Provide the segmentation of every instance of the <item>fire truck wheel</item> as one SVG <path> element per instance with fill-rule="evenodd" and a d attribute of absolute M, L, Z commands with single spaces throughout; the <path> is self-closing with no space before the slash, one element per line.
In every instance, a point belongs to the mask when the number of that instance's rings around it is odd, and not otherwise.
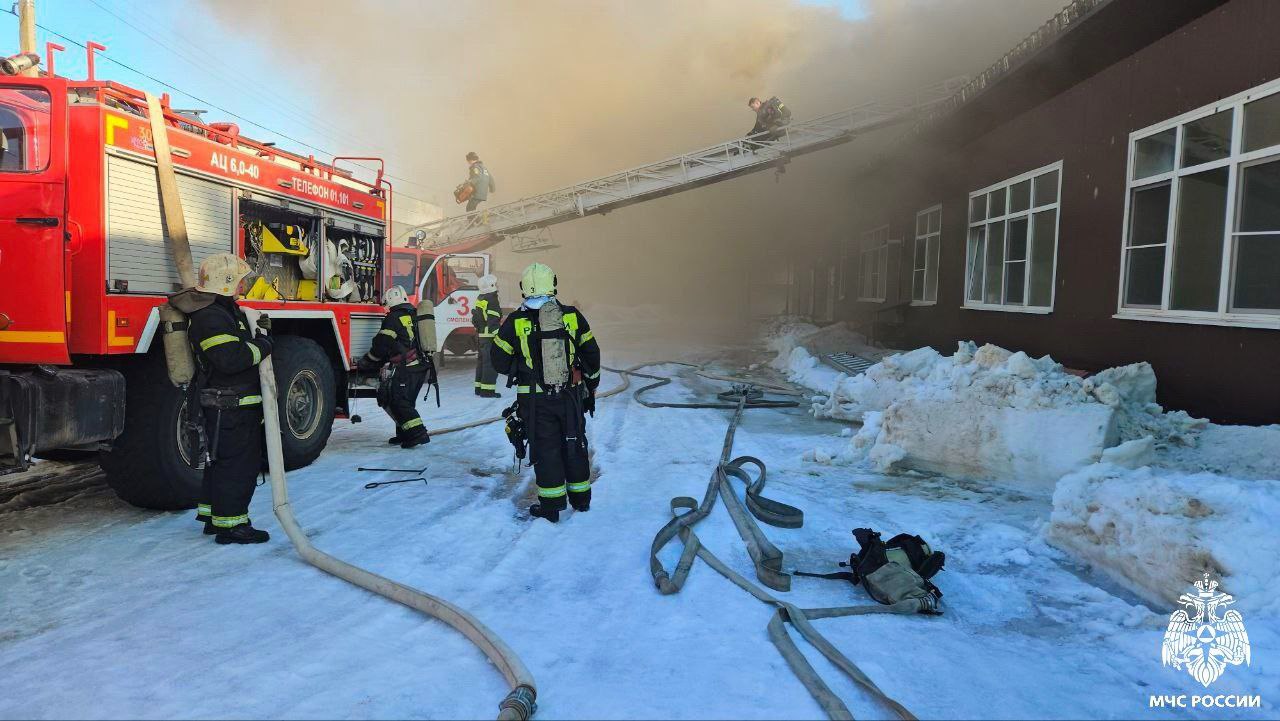
<path fill-rule="evenodd" d="M 326 445 L 331 432 L 336 402 L 336 380 L 331 362 L 319 344 L 305 337 L 290 335 L 281 335 L 274 338 L 272 356 L 279 392 L 278 404 L 282 434 L 283 455 L 286 469 L 291 470 L 308 465 L 318 457 Z"/>
<path fill-rule="evenodd" d="M 112 444 L 112 450 L 100 453 L 99 462 L 105 472 L 108 483 L 122 500 L 139 507 L 160 510 L 179 510 L 195 507 L 202 474 L 197 466 L 199 439 L 190 438 L 180 447 L 180 440 L 188 436 L 180 419 L 186 397 L 168 381 L 162 353 L 155 352 L 137 360 L 124 370 L 126 378 L 126 419 L 124 431 Z"/>

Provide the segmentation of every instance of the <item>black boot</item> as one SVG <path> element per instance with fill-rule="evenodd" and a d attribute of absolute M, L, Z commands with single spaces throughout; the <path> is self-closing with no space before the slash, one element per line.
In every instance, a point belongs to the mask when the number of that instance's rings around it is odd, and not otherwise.
<path fill-rule="evenodd" d="M 400 444 L 403 449 L 409 449 L 422 444 L 431 442 L 429 432 L 422 428 L 421 432 L 410 436 L 406 439 L 402 440 Z"/>
<path fill-rule="evenodd" d="M 495 391 L 487 390 L 479 393 L 480 397 L 487 398 L 500 398 L 503 396 L 501 394 Z"/>
<path fill-rule="evenodd" d="M 529 512 L 532 517 L 542 518 L 552 523 L 557 523 L 559 519 L 559 510 L 553 509 L 545 509 L 539 504 L 534 504 L 529 508 Z"/>
<path fill-rule="evenodd" d="M 251 523 L 245 523 L 229 528 L 217 528 L 216 543 L 221 544 L 253 544 L 267 542 L 270 537 L 267 531 L 253 528 Z"/>
<path fill-rule="evenodd" d="M 590 502 L 580 504 L 571 504 L 575 512 L 588 512 L 590 509 Z"/>
<path fill-rule="evenodd" d="M 387 440 L 387 443 L 391 445 L 397 445 L 402 442 L 401 438 L 397 435 L 393 436 Z"/>
<path fill-rule="evenodd" d="M 204 523 L 203 534 L 206 535 L 215 535 L 217 532 L 217 528 L 210 519 Z"/>

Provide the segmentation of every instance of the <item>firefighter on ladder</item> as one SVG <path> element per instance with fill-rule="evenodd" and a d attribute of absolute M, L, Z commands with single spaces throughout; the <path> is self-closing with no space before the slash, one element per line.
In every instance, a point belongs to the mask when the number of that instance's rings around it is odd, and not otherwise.
<path fill-rule="evenodd" d="M 508 375 L 518 386 L 517 410 L 526 431 L 540 500 L 529 509 L 531 515 L 556 523 L 567 502 L 578 512 L 590 510 L 591 486 L 585 415 L 594 412 L 595 393 L 600 377 L 600 350 L 585 316 L 573 306 L 561 305 L 556 298 L 557 278 L 548 266 L 535 262 L 524 270 L 520 284 L 524 302 L 504 320 L 492 342 L 492 362 L 498 373 Z"/>
<path fill-rule="evenodd" d="M 469 165 L 468 170 L 468 177 L 464 184 L 472 187 L 472 193 L 467 202 L 466 212 L 474 212 L 480 203 L 487 201 L 489 192 L 496 192 L 496 184 L 488 170 L 475 152 L 468 152 L 465 157 Z"/>
<path fill-rule="evenodd" d="M 497 371 L 493 367 L 491 359 L 492 340 L 497 332 L 502 314 L 497 288 L 497 279 L 492 273 L 479 278 L 479 295 L 472 310 L 472 323 L 476 330 L 478 338 L 478 354 L 475 377 L 474 389 L 477 396 L 488 398 L 502 397 L 496 390 Z"/>
<path fill-rule="evenodd" d="M 763 102 L 757 97 L 753 97 L 748 100 L 748 107 L 756 113 L 756 121 L 748 135 L 752 139 L 762 142 L 776 141 L 782 137 L 785 127 L 791 122 L 791 110 L 785 106 L 780 99 L 775 96 Z"/>
<path fill-rule="evenodd" d="M 267 333 L 255 337 L 244 313 L 234 299 L 242 293 L 243 280 L 251 270 L 247 263 L 235 255 L 223 253 L 205 257 L 200 266 L 198 283 L 193 291 L 184 292 L 181 304 L 189 319 L 189 337 L 200 372 L 199 399 L 205 422 L 206 457 L 197 520 L 205 521 L 204 534 L 215 535 L 217 544 L 263 543 L 269 540 L 268 532 L 253 528 L 248 513 L 262 459 L 264 436 L 258 364 L 271 353 L 270 319 L 263 313 L 255 324 Z"/>
<path fill-rule="evenodd" d="M 429 357 L 419 349 L 414 326 L 415 310 L 403 288 L 397 285 L 388 289 L 384 295 L 384 305 L 388 310 L 368 352 L 357 364 L 359 370 L 365 372 L 381 370 L 383 376 L 378 388 L 378 404 L 386 410 L 396 424 L 396 434 L 387 440 L 389 444 L 399 444 L 404 450 L 429 442 L 430 436 L 416 407 L 417 396 L 425 383 L 435 383 L 435 368 Z"/>

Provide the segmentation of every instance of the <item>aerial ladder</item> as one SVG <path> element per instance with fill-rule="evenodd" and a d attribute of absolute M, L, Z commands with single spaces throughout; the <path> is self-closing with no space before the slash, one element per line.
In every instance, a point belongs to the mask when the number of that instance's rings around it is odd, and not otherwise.
<path fill-rule="evenodd" d="M 848 109 L 785 126 L 777 140 L 762 140 L 757 136 L 739 138 L 548 192 L 414 227 L 408 233 L 419 249 L 445 253 L 467 253 L 490 247 L 508 237 L 517 238 L 526 233 L 576 218 L 605 213 L 622 207 L 765 170 L 781 167 L 793 157 L 841 145 L 863 134 L 920 117 L 954 96 L 968 81 L 963 77 L 949 79 L 912 93 L 870 101 Z"/>

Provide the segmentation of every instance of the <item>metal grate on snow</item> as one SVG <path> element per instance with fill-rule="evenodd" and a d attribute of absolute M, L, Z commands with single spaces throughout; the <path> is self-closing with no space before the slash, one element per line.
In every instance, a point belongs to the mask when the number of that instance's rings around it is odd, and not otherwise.
<path fill-rule="evenodd" d="M 863 373 L 876 362 L 857 355 L 844 352 L 825 355 L 825 359 L 830 364 L 850 375 L 855 376 Z"/>

